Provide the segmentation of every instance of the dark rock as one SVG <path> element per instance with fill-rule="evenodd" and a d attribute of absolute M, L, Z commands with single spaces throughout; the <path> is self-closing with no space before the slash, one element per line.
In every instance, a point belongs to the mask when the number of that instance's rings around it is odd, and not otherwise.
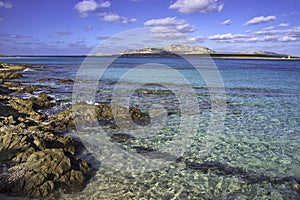
<path fill-rule="evenodd" d="M 0 94 L 3 95 L 8 95 L 12 93 L 12 90 L 11 90 L 6 87 L 0 86 Z"/>
<path fill-rule="evenodd" d="M 146 113 L 140 112 L 142 111 L 136 108 L 130 108 L 130 114 L 133 120 L 136 124 L 145 126 L 149 124 L 150 123 L 150 119 L 149 115 L 145 114 Z"/>
<path fill-rule="evenodd" d="M 59 82 L 64 83 L 74 83 L 74 80 L 70 79 L 59 79 Z"/>
<path fill-rule="evenodd" d="M 74 120 L 72 112 L 72 109 L 68 109 L 51 116 L 50 116 L 48 120 L 47 121 L 48 125 L 45 125 L 41 126 L 41 129 L 45 131 L 51 131 L 59 133 L 63 133 L 64 132 L 68 129 L 72 129 L 75 128 Z"/>
<path fill-rule="evenodd" d="M 12 97 L 9 101 L 10 105 L 15 109 L 19 111 L 21 113 L 28 114 L 33 111 L 33 100 L 32 98 L 28 99 L 24 99 L 16 97 Z"/>
<path fill-rule="evenodd" d="M 74 80 L 70 79 L 64 79 L 50 78 L 42 78 L 38 80 L 41 81 L 53 81 L 51 80 L 56 81 L 57 81 L 61 83 L 74 83 Z"/>
<path fill-rule="evenodd" d="M 79 141 L 75 141 L 69 137 L 55 135 L 48 131 L 58 129 L 63 133 L 67 127 L 72 125 L 72 116 L 70 111 L 66 111 L 57 115 L 50 120 L 45 121 L 46 116 L 38 111 L 37 109 L 53 106 L 52 99 L 44 93 L 35 98 L 25 99 L 7 96 L 13 92 L 11 91 L 32 93 L 36 90 L 36 86 L 25 86 L 17 83 L 9 82 L 5 82 L 6 79 L 17 78 L 21 76 L 17 73 L 26 66 L 1 65 L 0 78 L 2 84 L 0 87 L 0 108 L 1 112 L 0 121 L 0 161 L 1 165 L 0 172 L 0 193 L 17 196 L 24 196 L 38 198 L 52 198 L 55 191 L 71 192 L 81 190 L 91 174 L 91 169 L 85 161 L 75 157 L 78 149 L 83 146 Z"/>
<path fill-rule="evenodd" d="M 35 108 L 39 109 L 40 108 L 50 107 L 54 105 L 53 104 L 51 101 L 54 99 L 50 97 L 45 94 L 41 94 L 34 100 Z"/>
<path fill-rule="evenodd" d="M 117 134 L 116 132 L 116 134 L 112 134 L 111 136 L 111 140 L 112 142 L 121 143 L 125 143 L 133 139 L 134 139 L 134 137 L 128 134 L 122 133 Z"/>
<path fill-rule="evenodd" d="M 26 93 L 33 94 L 33 93 L 41 88 L 41 86 L 31 85 L 24 85 L 18 84 L 20 85 L 15 88 L 9 88 L 16 91 L 14 92 L 17 94 L 21 94 Z"/>
<path fill-rule="evenodd" d="M 22 75 L 14 72 L 3 72 L 1 73 L 0 74 L 0 79 L 17 79 L 22 77 Z"/>
<path fill-rule="evenodd" d="M 46 81 L 55 80 L 52 78 L 42 78 L 37 81 Z"/>
<path fill-rule="evenodd" d="M 35 120 L 38 121 L 45 119 L 46 116 L 34 110 L 38 109 L 51 106 L 52 104 L 50 101 L 50 97 L 49 97 L 46 95 L 41 95 L 36 99 L 32 97 L 28 99 L 24 99 L 16 97 L 12 97 L 9 101 L 10 106 L 16 110 L 20 113 L 26 114 L 26 115 Z"/>
<path fill-rule="evenodd" d="M 0 100 L 0 107 L 1 115 L 4 117 L 8 117 L 12 116 L 14 120 L 15 119 L 21 118 L 25 117 L 25 114 L 19 113 L 17 110 L 10 106 L 7 100 Z M 0 117 L 0 122 L 2 121 Z"/>
<path fill-rule="evenodd" d="M 15 133 L 5 134 L 0 134 L 0 158 L 1 163 L 6 163 L 8 169 L 4 172 L 0 173 L 0 192 L 5 193 L 38 198 L 43 197 L 48 197 L 56 190 L 62 190 L 68 192 L 79 191 L 83 186 L 90 173 L 90 168 L 86 162 L 80 159 L 74 157 L 75 151 L 75 142 L 70 138 L 66 137 L 56 136 L 50 133 L 30 134 L 13 134 Z"/>

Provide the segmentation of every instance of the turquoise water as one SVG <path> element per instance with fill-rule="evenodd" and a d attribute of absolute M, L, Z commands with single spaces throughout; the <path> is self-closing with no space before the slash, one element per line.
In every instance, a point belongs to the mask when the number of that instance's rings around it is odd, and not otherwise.
<path fill-rule="evenodd" d="M 220 163 L 233 168 L 238 168 L 257 177 L 265 176 L 279 178 L 292 176 L 300 178 L 300 61 L 274 60 L 213 59 L 222 77 L 226 94 L 227 108 L 224 128 L 206 156 L 198 155 L 201 150 L 201 144 L 206 134 L 211 115 L 211 101 L 205 81 L 199 75 L 193 66 L 179 58 L 118 58 L 105 72 L 98 84 L 96 95 L 96 101 L 108 102 L 112 99 L 111 92 L 121 77 L 136 66 L 148 63 L 159 63 L 172 67 L 185 77 L 193 88 L 198 100 L 199 107 L 201 111 L 198 130 L 193 140 L 182 156 L 186 160 L 196 163 Z M 291 189 L 292 182 L 281 182 L 276 184 L 269 181 L 264 181 L 251 183 L 239 173 L 222 173 L 218 170 L 212 169 L 207 172 L 186 167 L 183 162 L 173 162 L 161 168 L 143 173 L 115 170 L 112 166 L 102 163 L 96 174 L 81 193 L 77 194 L 63 195 L 63 199 L 158 199 L 299 199 L 300 195 Z M 57 99 L 66 107 L 71 104 L 71 96 L 73 88 L 71 83 L 61 83 L 56 80 L 40 80 L 44 78 L 67 79 L 75 79 L 79 68 L 85 57 L 21 57 L 19 58 L 0 58 L 1 62 L 34 64 L 31 69 L 23 72 L 23 79 L 17 80 L 28 84 L 33 84 L 49 86 L 46 91 Z M 141 87 L 132 97 L 130 101 L 131 105 L 146 111 L 154 104 L 162 105 L 169 113 L 165 127 L 150 137 L 135 139 L 132 144 L 125 144 L 121 147 L 130 153 L 130 145 L 136 146 L 143 145 L 149 148 L 158 149 L 162 143 L 177 135 L 180 115 L 180 103 L 171 91 L 159 84 L 149 84 Z M 88 149 L 101 143 L 94 134 L 93 130 L 89 129 L 81 133 L 83 138 L 90 138 L 85 143 Z M 86 73 L 87 77 L 91 77 L 100 66 L 92 64 Z M 125 82 L 126 90 L 137 83 L 129 77 Z M 107 134 L 115 134 L 118 130 L 106 129 Z M 162 70 L 155 70 L 162 76 L 169 76 Z M 149 74 L 141 74 L 141 80 L 146 79 Z M 98 63 L 97 58 L 92 58 L 93 63 Z M 175 81 L 171 84 L 180 88 Z"/>

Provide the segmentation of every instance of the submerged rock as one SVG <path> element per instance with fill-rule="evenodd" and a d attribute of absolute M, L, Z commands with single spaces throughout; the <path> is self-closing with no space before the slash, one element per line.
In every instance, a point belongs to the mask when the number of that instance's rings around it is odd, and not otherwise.
<path fill-rule="evenodd" d="M 18 94 L 23 94 L 25 93 L 32 94 L 38 90 L 41 90 L 42 88 L 46 88 L 45 87 L 33 85 L 20 85 L 15 88 L 13 89 L 15 89 L 15 93 Z M 9 88 L 12 89 L 14 88 Z"/>
<path fill-rule="evenodd" d="M 70 79 L 60 79 L 59 81 L 62 83 L 74 83 L 74 80 Z"/>
<path fill-rule="evenodd" d="M 88 126 L 95 123 L 102 126 L 109 126 L 112 128 L 118 128 L 115 121 L 116 117 L 123 119 L 125 121 L 122 123 L 129 123 L 129 120 L 133 120 L 136 124 L 143 125 L 149 123 L 150 119 L 148 115 L 142 112 L 136 108 L 127 108 L 122 106 L 116 105 L 111 105 L 104 103 L 98 103 L 97 105 L 93 105 L 85 103 L 77 103 L 70 108 L 49 117 L 47 121 L 48 125 L 46 124 L 41 126 L 42 129 L 61 133 L 66 131 L 68 129 L 74 129 L 76 124 L 84 125 Z M 112 109 L 119 111 L 116 113 L 112 113 Z"/>
<path fill-rule="evenodd" d="M 65 79 L 51 78 L 42 78 L 38 80 L 41 81 L 57 81 L 61 83 L 74 83 L 74 80 L 70 79 Z"/>
<path fill-rule="evenodd" d="M 35 91 L 40 90 L 42 89 L 40 88 L 45 88 L 45 86 L 29 85 L 23 85 L 19 83 L 15 82 L 3 82 L 3 85 L 2 86 L 10 90 L 11 92 L 9 93 L 15 92 L 17 94 L 21 94 L 26 93 L 33 94 Z"/>
<path fill-rule="evenodd" d="M 295 183 L 295 184 L 292 185 L 292 189 L 300 193 L 300 184 Z"/>

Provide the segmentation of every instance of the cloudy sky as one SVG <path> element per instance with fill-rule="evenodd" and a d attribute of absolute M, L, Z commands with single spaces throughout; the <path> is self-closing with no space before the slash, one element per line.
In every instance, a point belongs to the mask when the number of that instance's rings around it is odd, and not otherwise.
<path fill-rule="evenodd" d="M 145 27 L 150 28 L 154 38 L 144 41 L 146 46 L 158 45 L 160 41 L 169 40 L 171 44 L 184 39 L 221 52 L 233 52 L 263 50 L 300 56 L 300 0 L 171 0 L 42 0 L 0 0 L 0 54 L 23 55 L 74 55 L 87 54 L 97 45 L 103 42 L 112 36 L 132 29 Z M 155 38 L 157 42 L 153 42 Z"/>

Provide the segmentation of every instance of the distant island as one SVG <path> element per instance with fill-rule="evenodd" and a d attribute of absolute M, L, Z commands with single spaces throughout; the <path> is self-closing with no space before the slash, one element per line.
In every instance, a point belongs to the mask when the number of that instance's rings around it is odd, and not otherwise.
<path fill-rule="evenodd" d="M 153 47 L 155 48 L 144 48 L 136 50 L 129 50 L 121 52 L 121 54 L 167 54 L 174 53 L 182 55 L 182 54 L 186 55 L 205 54 L 218 54 L 219 52 L 212 50 L 206 47 L 201 46 L 197 46 L 179 45 L 174 44 L 172 45 L 171 45 L 159 48 Z"/>
<path fill-rule="evenodd" d="M 178 55 L 191 56 L 197 55 L 204 56 L 209 55 L 210 57 L 217 58 L 231 58 L 262 59 L 300 59 L 300 57 L 296 56 L 292 56 L 284 54 L 278 54 L 273 52 L 261 51 L 256 51 L 250 52 L 248 51 L 244 52 L 228 53 L 224 53 L 213 50 L 203 46 L 192 46 L 176 44 L 163 47 L 154 47 L 144 48 L 133 50 L 128 50 L 120 52 L 119 54 L 125 57 L 132 56 L 180 56 Z"/>

